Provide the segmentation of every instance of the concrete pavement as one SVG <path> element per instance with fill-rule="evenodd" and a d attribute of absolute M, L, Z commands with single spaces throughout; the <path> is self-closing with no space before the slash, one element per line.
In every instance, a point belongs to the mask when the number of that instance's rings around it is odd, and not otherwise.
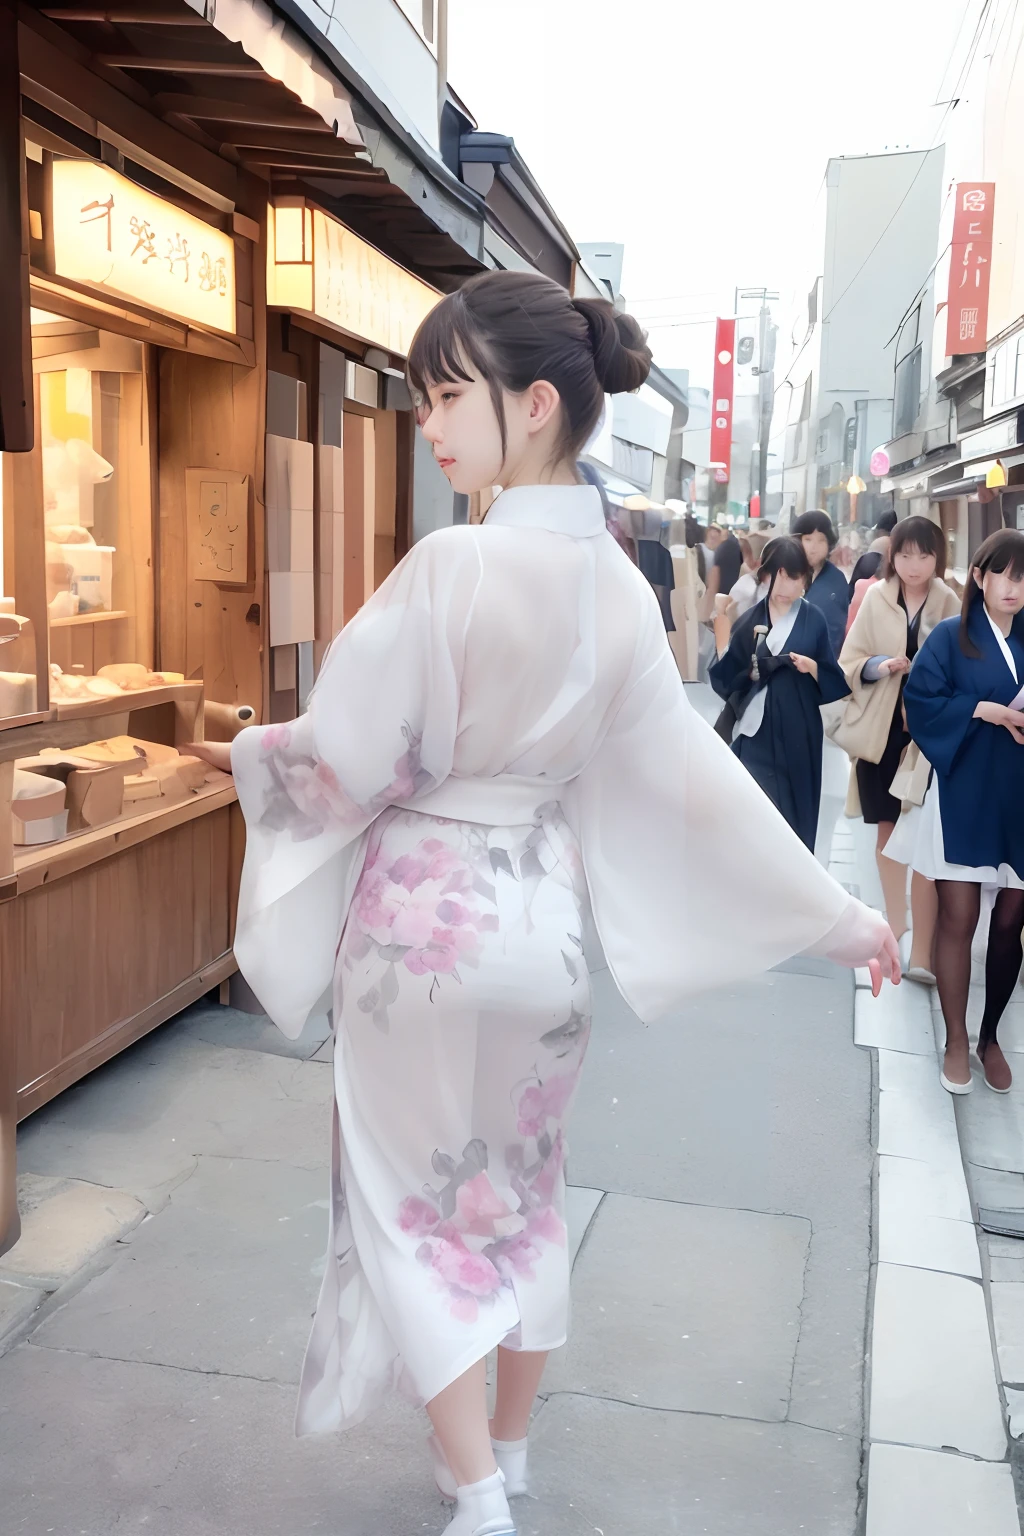
<path fill-rule="evenodd" d="M 572 1341 L 551 1364 L 532 1434 L 533 1495 L 517 1509 L 521 1536 L 642 1536 L 661 1528 L 685 1536 L 871 1535 L 1018 1536 L 985 1298 L 995 1299 L 1001 1381 L 1024 1388 L 1024 1263 L 991 1243 L 979 1251 L 950 1100 L 937 1089 L 931 997 L 908 985 L 876 1004 L 849 976 L 817 962 L 796 962 L 751 984 L 724 987 L 655 1029 L 645 1030 L 599 974 L 593 1039 L 571 1137 L 569 1166 L 575 1314 Z M 158 1536 L 290 1536 L 301 1531 L 377 1536 L 442 1533 L 447 1517 L 430 1483 L 421 1416 L 397 1401 L 347 1437 L 297 1442 L 290 1436 L 297 1372 L 323 1265 L 331 1047 L 325 1023 L 290 1043 L 264 1020 L 203 1003 L 171 1022 L 33 1116 L 19 1133 L 26 1234 L 0 1269 L 0 1481 L 5 1536 L 96 1536 L 141 1527 Z M 1012 1103 L 977 1092 L 957 1109 L 979 1162 L 969 1171 L 1001 1205 L 1024 1199 Z M 877 899 L 867 829 L 839 823 L 832 870 L 869 900 Z M 735 943 L 756 915 L 737 911 Z"/>
<path fill-rule="evenodd" d="M 644 1030 L 599 975 L 594 1039 L 571 1142 L 575 1320 L 572 1344 L 553 1362 L 533 1434 L 534 1495 L 519 1510 L 521 1536 L 643 1536 L 660 1526 L 686 1534 L 786 1536 L 797 1529 L 853 1536 L 859 1511 L 865 1334 L 871 1235 L 871 1061 L 852 1044 L 852 980 L 820 966 L 800 966 L 709 997 L 656 1030 Z M 43 1110 L 21 1128 L 21 1167 L 29 1191 L 73 1190 L 95 1216 L 64 1232 L 60 1274 L 46 1229 L 27 1212 L 25 1237 L 1 1272 L 15 1306 L 0 1372 L 0 1470 L 6 1531 L 19 1536 L 96 1536 L 143 1526 L 155 1536 L 267 1536 L 304 1530 L 360 1536 L 442 1532 L 447 1517 L 431 1487 L 419 1416 L 399 1402 L 345 1438 L 295 1443 L 290 1435 L 295 1382 L 321 1270 L 325 1224 L 329 1054 L 316 1031 L 293 1047 L 257 1019 L 204 1004 L 179 1017 Z"/>

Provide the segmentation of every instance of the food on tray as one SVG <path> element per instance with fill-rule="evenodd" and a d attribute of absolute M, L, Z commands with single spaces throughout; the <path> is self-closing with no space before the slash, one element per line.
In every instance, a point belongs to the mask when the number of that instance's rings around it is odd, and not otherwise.
<path fill-rule="evenodd" d="M 139 663 L 117 663 L 103 666 L 95 676 L 77 672 L 66 673 L 54 662 L 50 667 L 50 694 L 55 703 L 82 702 L 93 699 L 116 698 L 122 695 L 185 682 L 183 673 L 170 671 L 154 672 Z"/>

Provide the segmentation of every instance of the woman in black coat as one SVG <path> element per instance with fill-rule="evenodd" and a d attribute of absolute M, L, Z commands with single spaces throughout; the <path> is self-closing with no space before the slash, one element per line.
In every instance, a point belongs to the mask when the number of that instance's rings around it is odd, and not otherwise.
<path fill-rule="evenodd" d="M 769 593 L 736 623 L 728 648 L 710 669 L 709 681 L 738 717 L 731 736 L 733 750 L 807 846 L 814 850 L 820 802 L 823 730 L 819 706 L 846 696 L 850 689 L 835 661 L 825 617 L 805 599 L 811 568 L 800 543 L 792 537 L 773 540 L 765 549 L 757 581 L 769 580 Z"/>

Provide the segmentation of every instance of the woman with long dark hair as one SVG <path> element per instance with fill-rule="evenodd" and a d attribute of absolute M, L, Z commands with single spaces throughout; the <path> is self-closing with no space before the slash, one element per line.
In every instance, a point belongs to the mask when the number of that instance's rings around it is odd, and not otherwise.
<path fill-rule="evenodd" d="M 719 696 L 730 702 L 736 717 L 731 748 L 811 851 L 815 847 L 821 790 L 823 729 L 819 707 L 844 697 L 850 690 L 835 661 L 825 616 L 805 599 L 812 568 L 798 540 L 783 536 L 770 542 L 763 551 L 757 582 L 768 582 L 768 592 L 735 625 L 727 651 L 710 667 L 709 679 Z"/>
<path fill-rule="evenodd" d="M 996 888 L 985 964 L 985 1006 L 976 1050 L 986 1084 L 998 1093 L 1010 1091 L 1012 1073 L 997 1040 L 997 1027 L 1021 972 L 1024 917 L 1024 600 L 1024 534 L 1006 529 L 990 536 L 977 551 L 965 591 L 961 617 L 940 622 L 919 650 L 903 690 L 909 732 L 935 770 L 916 829 L 910 860 L 915 871 L 936 882 L 938 897 L 935 970 L 947 1033 L 942 1085 L 953 1094 L 964 1094 L 972 1089 L 967 1022 L 972 940 L 979 920 L 982 885 Z"/>
<path fill-rule="evenodd" d="M 933 983 L 932 955 L 935 920 L 935 887 L 918 874 L 912 879 L 912 931 L 907 928 L 907 869 L 886 848 L 902 813 L 902 800 L 892 793 L 892 783 L 911 745 L 903 704 L 904 682 L 920 646 L 937 624 L 959 612 L 960 601 L 942 579 L 945 571 L 945 541 L 941 530 L 926 517 L 911 516 L 894 527 L 880 569 L 882 578 L 870 589 L 843 646 L 839 660 L 852 694 L 842 722 L 840 741 L 854 763 L 846 814 L 862 816 L 867 825 L 876 827 L 876 857 L 888 921 L 899 941 L 909 934 L 910 947 L 903 943 L 905 970 L 913 979 Z M 927 764 L 923 764 L 923 785 L 927 784 Z"/>
<path fill-rule="evenodd" d="M 687 702 L 652 589 L 608 534 L 598 491 L 580 483 L 575 464 L 609 394 L 639 387 L 651 358 L 638 325 L 603 300 L 573 299 L 555 282 L 534 274 L 489 271 L 442 300 L 416 333 L 408 366 L 423 433 L 456 492 L 503 485 L 483 524 L 439 530 L 417 544 L 333 644 L 300 720 L 242 731 L 229 751 L 248 831 L 234 954 L 267 1011 L 291 1036 L 333 986 L 335 1111 L 328 1262 L 300 1387 L 298 1431 L 336 1429 L 360 1420 L 396 1385 L 428 1409 L 437 1485 L 458 1503 L 449 1536 L 515 1536 L 509 1498 L 527 1490 L 527 1427 L 547 1353 L 566 1339 L 570 1271 L 565 1218 L 565 1132 L 590 1032 L 590 983 L 582 946 L 589 900 L 598 936 L 621 991 L 643 1019 L 657 1018 L 728 969 L 731 981 L 808 950 L 872 968 L 876 986 L 899 965 L 887 925 L 829 878 Z M 734 867 L 741 863 L 754 924 L 736 953 Z M 498 1346 L 496 1412 L 488 1424 L 486 1357 Z M 208 760 L 223 762 L 228 749 L 208 746 Z"/>

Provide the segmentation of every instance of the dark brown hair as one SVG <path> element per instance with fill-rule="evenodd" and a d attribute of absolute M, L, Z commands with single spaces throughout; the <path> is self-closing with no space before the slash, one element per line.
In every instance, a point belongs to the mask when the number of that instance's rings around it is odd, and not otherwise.
<path fill-rule="evenodd" d="M 880 569 L 880 577 L 884 580 L 896 575 L 894 559 L 902 550 L 913 548 L 923 555 L 934 555 L 936 560 L 935 575 L 939 578 L 944 577 L 946 562 L 946 542 L 941 529 L 926 516 L 913 515 L 898 523 L 889 536 L 889 544 Z"/>
<path fill-rule="evenodd" d="M 811 579 L 811 567 L 799 538 L 792 536 L 779 536 L 769 541 L 762 550 L 760 566 L 757 573 L 758 586 L 766 579 L 770 580 L 769 597 L 773 588 L 776 575 L 781 570 L 792 578 L 803 577 L 806 585 Z"/>
<path fill-rule="evenodd" d="M 976 604 L 983 602 L 983 593 L 980 585 L 975 579 L 975 573 L 981 577 L 990 572 L 1000 574 L 1008 572 L 1013 580 L 1024 578 L 1024 533 L 1009 529 L 1003 529 L 992 534 L 981 544 L 972 561 L 964 591 L 959 631 L 959 642 L 962 653 L 971 659 L 980 659 L 982 654 L 969 633 L 970 616 Z"/>
<path fill-rule="evenodd" d="M 804 513 L 795 519 L 790 530 L 790 535 L 799 538 L 818 532 L 824 534 L 827 539 L 830 552 L 835 548 L 838 538 L 835 527 L 828 513 L 821 510 L 813 510 Z"/>
<path fill-rule="evenodd" d="M 652 356 L 643 331 L 632 317 L 616 312 L 610 301 L 572 297 L 556 281 L 534 273 L 492 271 L 478 274 L 440 302 L 423 320 L 409 349 L 408 376 L 413 389 L 424 397 L 428 385 L 471 379 L 470 369 L 488 382 L 501 434 L 503 456 L 507 451 L 507 428 L 501 391 L 517 394 L 544 379 L 558 391 L 564 412 L 560 449 L 565 457 L 576 458 L 601 416 L 605 395 L 637 390 L 649 374 Z"/>

